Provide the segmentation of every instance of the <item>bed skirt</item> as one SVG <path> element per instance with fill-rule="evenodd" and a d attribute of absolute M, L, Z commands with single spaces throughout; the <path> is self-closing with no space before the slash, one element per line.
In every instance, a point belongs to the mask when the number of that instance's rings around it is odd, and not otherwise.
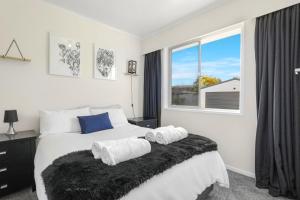
<path fill-rule="evenodd" d="M 212 185 L 208 187 L 200 194 L 196 200 L 206 200 L 207 199 L 209 195 L 212 191 L 214 187 L 213 183 Z"/>

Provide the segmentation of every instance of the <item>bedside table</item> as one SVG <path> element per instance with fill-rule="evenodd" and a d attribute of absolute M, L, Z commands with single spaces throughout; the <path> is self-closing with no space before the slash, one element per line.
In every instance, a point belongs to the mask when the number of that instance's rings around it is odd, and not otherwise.
<path fill-rule="evenodd" d="M 34 172 L 33 174 L 34 166 L 34 158 L 36 146 L 36 142 L 37 134 L 33 131 L 26 131 L 18 132 L 14 135 L 8 135 L 0 134 L 0 197 L 26 187 L 31 186 L 34 188 Z"/>
<path fill-rule="evenodd" d="M 150 128 L 154 129 L 157 128 L 157 119 L 155 118 L 139 117 L 135 118 L 132 118 L 128 119 L 128 122 L 135 125 L 143 127 Z"/>

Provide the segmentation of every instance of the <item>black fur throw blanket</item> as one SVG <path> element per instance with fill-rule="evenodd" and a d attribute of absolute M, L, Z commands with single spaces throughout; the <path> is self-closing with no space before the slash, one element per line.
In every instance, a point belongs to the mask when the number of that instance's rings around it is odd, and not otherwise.
<path fill-rule="evenodd" d="M 217 145 L 214 141 L 198 135 L 189 134 L 189 136 L 183 140 L 166 145 L 161 145 L 157 143 L 151 143 L 151 152 L 141 157 L 123 162 L 113 166 L 109 166 L 103 163 L 99 160 L 94 159 L 90 150 L 75 152 L 65 155 L 57 159 L 41 173 L 44 181 L 48 200 L 115 200 L 120 198 L 147 180 L 160 173 L 161 173 L 175 165 L 180 163 L 196 155 L 211 151 L 217 150 Z"/>

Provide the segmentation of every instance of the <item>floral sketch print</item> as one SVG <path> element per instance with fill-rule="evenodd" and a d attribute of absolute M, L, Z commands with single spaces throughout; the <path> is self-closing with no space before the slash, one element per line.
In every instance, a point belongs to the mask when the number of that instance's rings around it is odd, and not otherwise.
<path fill-rule="evenodd" d="M 73 75 L 74 76 L 78 76 L 80 71 L 80 43 L 78 42 L 76 42 L 75 47 L 73 46 L 68 46 L 65 44 L 58 43 L 58 46 L 60 50 L 59 54 L 60 58 L 60 61 L 68 65 Z"/>
<path fill-rule="evenodd" d="M 100 49 L 100 47 L 97 51 L 96 60 L 96 66 L 98 70 L 103 77 L 109 77 L 110 74 L 114 65 L 114 52 L 110 50 Z"/>

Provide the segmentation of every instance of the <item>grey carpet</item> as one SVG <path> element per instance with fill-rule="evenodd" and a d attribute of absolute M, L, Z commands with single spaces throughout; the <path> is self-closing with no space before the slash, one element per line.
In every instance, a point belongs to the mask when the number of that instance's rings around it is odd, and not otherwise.
<path fill-rule="evenodd" d="M 285 198 L 274 198 L 269 195 L 268 194 L 267 190 L 262 190 L 255 187 L 255 183 L 254 179 L 245 176 L 229 171 L 228 170 L 230 181 L 230 189 L 223 188 L 221 187 L 215 186 L 213 192 L 212 192 L 207 200 L 288 200 Z M 37 200 L 36 194 L 31 192 L 31 189 L 26 189 L 24 190 L 19 192 L 11 195 L 9 195 L 3 198 L 0 198 L 0 200 Z"/>
<path fill-rule="evenodd" d="M 215 186 L 213 191 L 210 195 L 210 197 L 206 200 L 288 200 L 285 198 L 275 198 L 269 195 L 267 190 L 265 190 L 259 189 L 255 187 L 255 180 L 252 178 L 248 177 L 235 173 L 231 171 L 228 171 L 230 182 L 230 188 L 228 189 L 216 186 Z"/>

